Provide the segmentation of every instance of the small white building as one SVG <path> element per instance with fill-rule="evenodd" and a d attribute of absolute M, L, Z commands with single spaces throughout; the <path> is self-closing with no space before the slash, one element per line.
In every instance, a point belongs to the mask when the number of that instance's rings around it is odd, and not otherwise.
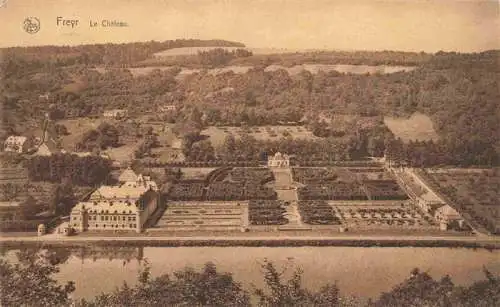
<path fill-rule="evenodd" d="M 278 151 L 275 155 L 268 158 L 268 167 L 289 167 L 290 165 L 290 156 L 286 154 L 283 154 L 279 152 Z"/>
<path fill-rule="evenodd" d="M 158 110 L 161 112 L 167 113 L 169 112 L 173 112 L 177 110 L 177 107 L 175 105 L 171 104 L 169 105 L 163 105 L 159 106 Z"/>
<path fill-rule="evenodd" d="M 28 138 L 24 136 L 10 136 L 5 140 L 4 145 L 4 151 L 11 152 L 23 153 L 27 151 L 30 147 L 31 146 L 30 142 Z"/>
<path fill-rule="evenodd" d="M 444 205 L 440 207 L 435 210 L 434 214 L 434 218 L 440 223 L 440 226 L 441 230 L 445 230 L 449 229 L 452 224 L 455 223 L 461 229 L 464 225 L 464 220 L 460 214 L 455 209 L 448 205 Z"/>
<path fill-rule="evenodd" d="M 125 109 L 111 109 L 113 110 L 108 110 L 104 111 L 103 115 L 105 118 L 116 119 L 123 119 L 128 116 L 128 111 Z"/>
<path fill-rule="evenodd" d="M 44 93 L 46 94 L 40 94 L 39 97 L 39 101 L 49 101 L 50 95 L 49 93 Z"/>

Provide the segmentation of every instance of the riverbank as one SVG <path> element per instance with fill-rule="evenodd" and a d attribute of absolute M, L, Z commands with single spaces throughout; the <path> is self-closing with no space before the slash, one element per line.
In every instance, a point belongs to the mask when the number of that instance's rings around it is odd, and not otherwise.
<path fill-rule="evenodd" d="M 441 247 L 482 248 L 490 250 L 500 250 L 500 238 L 494 237 L 454 237 L 450 236 L 432 237 L 408 236 L 341 236 L 331 237 L 309 236 L 282 236 L 278 237 L 260 236 L 194 236 L 188 237 L 178 236 L 174 237 L 130 236 L 109 237 L 99 236 L 77 236 L 67 237 L 43 236 L 41 237 L 0 237 L 0 245 L 4 247 L 41 246 L 47 247 L 70 246 L 115 246 L 160 247 L 186 247 L 191 246 L 208 247 L 212 246 L 217 247 L 313 247 L 335 246 L 356 247 Z"/>

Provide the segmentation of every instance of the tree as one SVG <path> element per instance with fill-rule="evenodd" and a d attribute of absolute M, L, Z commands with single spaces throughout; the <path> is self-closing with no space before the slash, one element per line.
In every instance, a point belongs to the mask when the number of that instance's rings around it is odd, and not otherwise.
<path fill-rule="evenodd" d="M 176 168 L 168 167 L 164 169 L 164 181 L 169 182 L 176 182 L 181 179 L 182 175 L 182 172 L 180 168 Z"/>
<path fill-rule="evenodd" d="M 118 129 L 114 126 L 110 124 L 106 123 L 102 123 L 95 130 L 93 129 L 88 131 L 83 135 L 81 140 L 76 145 L 76 150 L 83 151 L 93 151 L 94 149 L 101 150 L 105 149 L 109 147 L 119 147 L 119 133 Z"/>
<path fill-rule="evenodd" d="M 279 272 L 272 262 L 264 261 L 261 266 L 263 271 L 266 289 L 255 288 L 254 293 L 259 300 L 259 306 L 312 306 L 348 306 L 344 303 L 349 301 L 340 298 L 339 291 L 337 285 L 327 284 L 316 293 L 302 287 L 302 277 L 303 271 L 300 269 L 296 269 L 288 280 L 283 280 L 286 271 Z"/>
<path fill-rule="evenodd" d="M 69 135 L 69 133 L 66 126 L 62 124 L 55 124 L 54 127 L 54 129 L 57 135 L 60 136 L 64 136 Z"/>
<path fill-rule="evenodd" d="M 49 203 L 50 208 L 52 212 L 56 215 L 60 215 L 61 214 L 65 215 L 70 213 L 72 207 L 77 200 L 75 197 L 72 183 L 68 180 L 64 180 L 63 183 L 55 185 L 53 191 L 51 199 Z"/>
<path fill-rule="evenodd" d="M 201 271 L 197 271 L 191 268 L 187 268 L 174 272 L 172 276 L 166 274 L 151 280 L 149 264 L 146 261 L 145 268 L 139 273 L 139 284 L 132 288 L 125 284 L 121 288 L 110 294 L 104 294 L 97 297 L 92 302 L 82 301 L 79 305 L 84 306 L 200 306 L 250 306 L 248 294 L 243 289 L 240 284 L 234 281 L 231 274 L 227 273 L 219 273 L 216 269 L 215 265 L 207 262 Z"/>
<path fill-rule="evenodd" d="M 99 142 L 98 142 L 100 149 L 105 149 L 109 147 L 118 147 L 119 143 L 119 134 L 118 129 L 114 126 L 110 124 L 106 123 L 101 123 L 97 128 L 98 133 L 99 131 L 100 137 Z"/>
<path fill-rule="evenodd" d="M 452 302 L 452 306 L 465 307 L 481 307 L 498 306 L 500 303 L 500 278 L 494 275 L 484 267 L 483 269 L 486 279 L 478 281 L 467 287 L 460 287 L 455 290 Z"/>
<path fill-rule="evenodd" d="M 56 306 L 69 305 L 70 301 L 70 295 L 75 289 L 74 282 L 69 282 L 61 286 L 52 276 L 60 271 L 57 265 L 60 261 L 54 252 L 44 250 L 40 251 L 25 250 L 17 254 L 19 262 L 13 265 L 0 258 L 0 305 L 5 306 L 45 306 L 49 307 Z"/>
<path fill-rule="evenodd" d="M 453 306 L 451 303 L 454 285 L 448 275 L 438 281 L 434 280 L 428 273 L 422 272 L 417 268 L 412 270 L 409 278 L 395 287 L 388 293 L 383 293 L 377 301 L 373 303 L 373 306 L 409 306 L 407 307 L 416 306 Z"/>

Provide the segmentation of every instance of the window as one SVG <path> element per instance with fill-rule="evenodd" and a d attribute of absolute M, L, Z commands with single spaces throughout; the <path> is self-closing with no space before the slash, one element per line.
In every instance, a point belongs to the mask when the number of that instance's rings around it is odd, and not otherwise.
<path fill-rule="evenodd" d="M 130 228 L 134 228 L 134 225 L 132 224 L 129 225 Z"/>
<path fill-rule="evenodd" d="M 125 221 L 126 219 L 125 215 L 124 217 L 123 215 L 122 220 Z"/>

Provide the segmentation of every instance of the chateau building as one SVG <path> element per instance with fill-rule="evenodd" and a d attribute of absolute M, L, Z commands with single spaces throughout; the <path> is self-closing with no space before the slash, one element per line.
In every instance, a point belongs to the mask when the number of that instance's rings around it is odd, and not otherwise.
<path fill-rule="evenodd" d="M 290 156 L 286 154 L 283 154 L 279 152 L 278 151 L 275 155 L 268 158 L 268 167 L 289 167 L 290 165 Z"/>
<path fill-rule="evenodd" d="M 130 169 L 128 169 L 120 175 L 119 180 L 127 180 L 116 186 L 102 186 L 91 194 L 88 201 L 79 203 L 71 210 L 70 226 L 81 232 L 89 230 L 100 231 L 106 230 L 117 231 L 132 231 L 141 232 L 148 218 L 154 213 L 158 206 L 159 196 L 158 189 L 156 183 L 146 176 L 137 175 Z"/>

